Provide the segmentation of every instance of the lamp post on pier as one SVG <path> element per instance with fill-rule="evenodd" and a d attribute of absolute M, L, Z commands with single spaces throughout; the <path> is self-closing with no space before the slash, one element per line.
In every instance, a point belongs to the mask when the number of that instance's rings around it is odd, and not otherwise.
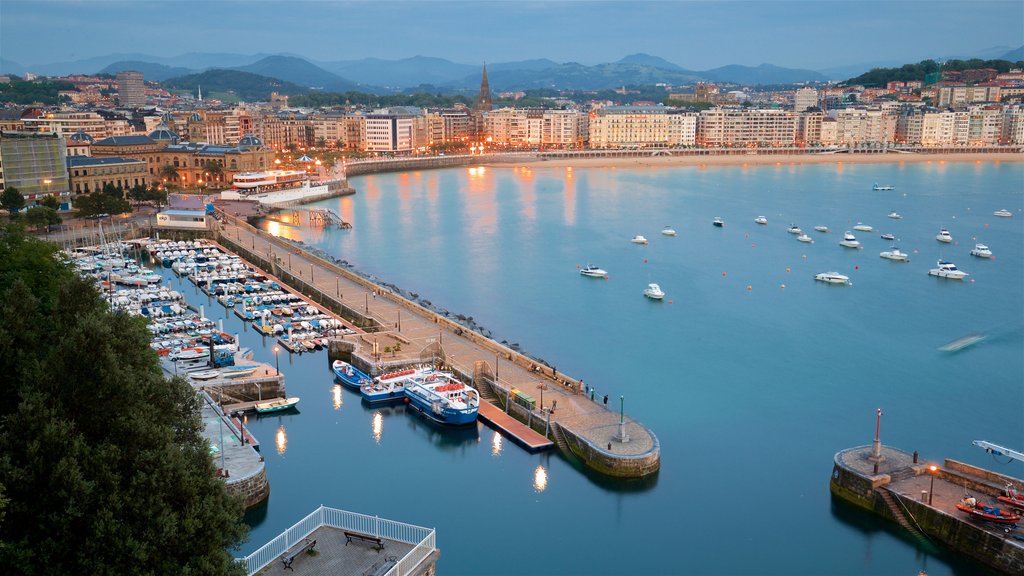
<path fill-rule="evenodd" d="M 932 503 L 934 489 L 934 485 L 935 473 L 937 471 L 937 467 L 934 465 L 929 466 L 930 476 L 930 484 L 928 500 L 929 507 Z"/>
<path fill-rule="evenodd" d="M 624 421 L 624 396 L 620 395 L 620 417 L 619 430 L 616 439 L 620 442 L 624 443 L 629 442 L 630 439 L 628 435 L 625 430 Z"/>
<path fill-rule="evenodd" d="M 274 346 L 273 350 L 275 355 L 275 363 L 276 375 L 280 375 L 279 366 L 279 350 L 280 350 L 278 346 Z"/>

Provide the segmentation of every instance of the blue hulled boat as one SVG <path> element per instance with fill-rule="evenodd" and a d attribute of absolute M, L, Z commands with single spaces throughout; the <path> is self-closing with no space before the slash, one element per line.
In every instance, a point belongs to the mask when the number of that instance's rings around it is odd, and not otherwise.
<path fill-rule="evenodd" d="M 423 378 L 413 378 L 405 385 L 405 394 L 409 401 L 411 407 L 424 416 L 438 423 L 449 425 L 467 425 L 476 422 L 479 406 L 479 393 L 473 388 L 459 382 L 447 373 L 438 372 Z"/>
<path fill-rule="evenodd" d="M 368 375 L 349 363 L 339 360 L 335 360 L 332 365 L 332 369 L 337 379 L 343 384 L 351 388 L 358 389 L 364 384 L 368 383 L 372 383 L 372 380 Z"/>
<path fill-rule="evenodd" d="M 426 378 L 437 373 L 433 367 L 428 366 L 424 367 L 410 368 L 383 374 L 372 381 L 361 386 L 360 391 L 364 399 L 370 403 L 406 400 L 405 388 L 413 379 Z"/>

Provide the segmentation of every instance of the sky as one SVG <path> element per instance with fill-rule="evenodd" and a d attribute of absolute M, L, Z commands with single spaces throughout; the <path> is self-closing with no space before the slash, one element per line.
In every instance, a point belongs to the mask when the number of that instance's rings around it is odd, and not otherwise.
<path fill-rule="evenodd" d="M 0 57 L 26 66 L 76 60 L 114 53 L 139 53 L 167 57 L 189 52 L 292 54 L 323 62 L 371 57 L 396 60 L 418 55 L 439 57 L 462 63 L 499 62 L 539 58 L 588 64 L 615 61 L 637 51 L 659 56 L 688 69 L 703 70 L 729 64 L 757 65 L 765 62 L 787 67 L 816 69 L 869 62 L 916 62 L 929 57 L 974 56 L 994 46 L 1018 47 L 1024 43 L 1024 5 L 1023 1 L 862 0 L 770 1 L 514 1 L 388 1 L 353 2 L 332 0 L 1 0 L 0 5 Z"/>

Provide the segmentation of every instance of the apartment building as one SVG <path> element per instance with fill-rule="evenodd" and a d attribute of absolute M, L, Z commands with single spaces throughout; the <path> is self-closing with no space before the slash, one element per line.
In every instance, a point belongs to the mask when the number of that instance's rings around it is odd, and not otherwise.
<path fill-rule="evenodd" d="M 795 91 L 794 98 L 794 112 L 803 112 L 809 109 L 818 107 L 818 92 L 816 89 L 809 87 L 803 87 Z"/>
<path fill-rule="evenodd" d="M 144 107 L 146 102 L 145 95 L 145 86 L 142 72 L 134 71 L 122 71 L 117 74 L 118 98 L 120 106 L 127 108 L 140 108 Z"/>
<path fill-rule="evenodd" d="M 373 152 L 379 152 L 401 154 L 410 154 L 414 148 L 414 119 L 422 113 L 419 109 L 410 107 L 394 107 L 376 111 L 363 117 L 365 125 L 365 150 Z"/>
<path fill-rule="evenodd" d="M 54 133 L 12 132 L 0 132 L 0 192 L 10 186 L 17 188 L 25 198 L 28 204 L 47 195 L 66 196 L 69 190 L 68 173 L 66 163 L 66 149 L 64 139 Z"/>
<path fill-rule="evenodd" d="M 757 146 L 763 147 L 792 145 L 796 140 L 798 116 L 792 112 L 778 109 L 717 108 L 701 111 L 698 124 L 697 142 L 703 146 L 716 147 Z"/>
<path fill-rule="evenodd" d="M 668 120 L 667 109 L 662 106 L 606 106 L 590 113 L 588 126 L 590 147 L 595 149 L 610 148 L 638 148 L 666 146 L 668 141 Z"/>

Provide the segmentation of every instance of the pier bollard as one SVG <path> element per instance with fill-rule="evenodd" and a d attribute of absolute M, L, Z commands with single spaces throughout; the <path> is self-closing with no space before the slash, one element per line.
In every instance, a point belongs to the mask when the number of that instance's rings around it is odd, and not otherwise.
<path fill-rule="evenodd" d="M 913 453 L 913 463 L 916 464 L 918 463 L 919 455 L 918 456 L 918 451 L 915 450 Z"/>

